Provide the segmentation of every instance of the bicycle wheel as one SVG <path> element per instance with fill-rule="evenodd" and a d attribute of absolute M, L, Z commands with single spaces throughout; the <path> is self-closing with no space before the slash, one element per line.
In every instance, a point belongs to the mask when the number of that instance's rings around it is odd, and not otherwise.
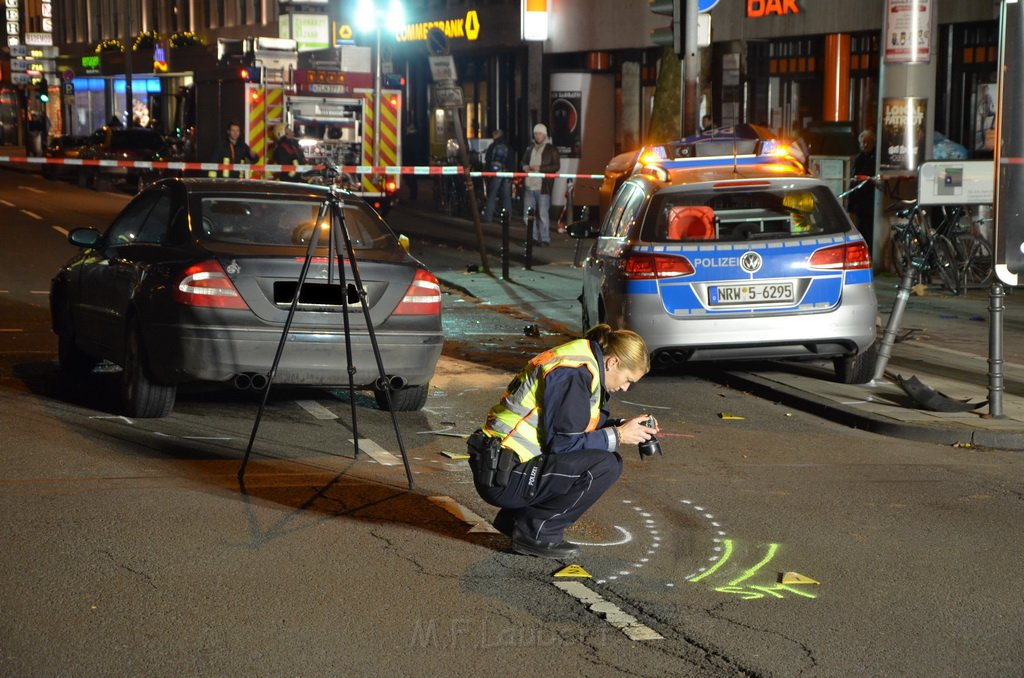
<path fill-rule="evenodd" d="M 902 279 L 908 267 L 912 267 L 914 258 L 920 259 L 922 251 L 920 238 L 916 236 L 913 228 L 909 223 L 900 227 L 894 227 L 891 245 L 893 266 L 898 276 Z"/>
<path fill-rule="evenodd" d="M 951 292 L 955 294 L 959 291 L 959 268 L 957 264 L 956 252 L 953 244 L 947 237 L 939 235 L 934 237 L 931 261 L 931 269 L 937 273 L 942 285 Z"/>
<path fill-rule="evenodd" d="M 992 249 L 987 240 L 977 235 L 969 233 L 960 233 L 956 241 L 958 260 L 966 287 L 983 287 L 990 283 L 993 273 L 993 256 Z"/>

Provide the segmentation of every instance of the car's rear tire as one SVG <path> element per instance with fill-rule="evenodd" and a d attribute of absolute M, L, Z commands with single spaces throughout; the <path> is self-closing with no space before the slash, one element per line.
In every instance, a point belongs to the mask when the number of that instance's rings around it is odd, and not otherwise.
<path fill-rule="evenodd" d="M 855 355 L 840 357 L 833 360 L 837 381 L 846 384 L 862 384 L 870 382 L 873 378 L 877 360 L 877 342 L 864 351 Z"/>
<path fill-rule="evenodd" d="M 418 411 L 425 405 L 429 392 L 429 384 L 424 385 L 412 386 L 391 390 L 391 411 Z M 386 395 L 382 389 L 374 388 L 374 394 L 378 407 L 382 410 L 388 411 L 388 405 Z"/>
<path fill-rule="evenodd" d="M 172 411 L 176 396 L 176 387 L 172 385 L 158 384 L 150 375 L 145 351 L 138 327 L 133 324 L 128 331 L 123 368 L 122 385 L 122 405 L 126 416 L 141 418 L 158 418 L 167 416 Z"/>

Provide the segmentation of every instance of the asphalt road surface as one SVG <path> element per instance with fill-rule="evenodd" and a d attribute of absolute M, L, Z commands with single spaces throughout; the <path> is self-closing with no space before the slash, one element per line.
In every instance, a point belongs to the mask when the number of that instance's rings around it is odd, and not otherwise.
<path fill-rule="evenodd" d="M 495 510 L 476 498 L 465 461 L 452 458 L 526 357 L 565 338 L 554 332 L 526 335 L 529 317 L 448 291 L 444 299 L 447 346 L 424 411 L 398 415 L 400 435 L 416 486 L 409 492 L 395 429 L 367 394 L 356 394 L 355 422 L 347 391 L 274 390 L 243 483 L 237 477 L 258 402 L 250 393 L 201 390 L 183 393 L 172 417 L 133 421 L 117 415 L 114 368 L 74 382 L 58 374 L 45 303 L 49 277 L 71 251 L 59 229 L 106 223 L 128 196 L 94 192 L 20 173 L 0 171 L 0 431 L 0 508 L 4 516 L 0 557 L 0 675 L 518 675 L 1011 675 L 1023 666 L 1019 528 L 1024 512 L 1024 467 L 1019 453 L 952 448 L 895 440 L 843 427 L 689 374 L 651 374 L 612 402 L 620 417 L 648 412 L 660 419 L 664 456 L 643 461 L 625 449 L 625 476 L 568 535 L 584 549 L 577 563 L 591 577 L 554 577 L 565 564 L 511 554 L 506 539 L 485 529 Z M 465 255 L 461 251 L 421 246 L 413 250 L 428 263 Z M 369 454 L 353 455 L 353 423 Z M 780 583 L 786 573 L 802 574 L 804 583 Z"/>

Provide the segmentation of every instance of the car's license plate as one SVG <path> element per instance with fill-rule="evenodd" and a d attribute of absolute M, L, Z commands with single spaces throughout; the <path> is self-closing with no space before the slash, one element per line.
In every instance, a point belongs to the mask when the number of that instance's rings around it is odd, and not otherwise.
<path fill-rule="evenodd" d="M 792 303 L 795 301 L 794 286 L 793 282 L 777 282 L 711 286 L 708 291 L 709 297 L 709 305 L 714 306 L 752 304 Z"/>

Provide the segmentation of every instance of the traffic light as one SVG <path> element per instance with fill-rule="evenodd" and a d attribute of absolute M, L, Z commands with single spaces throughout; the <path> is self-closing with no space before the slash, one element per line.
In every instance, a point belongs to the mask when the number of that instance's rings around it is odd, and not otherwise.
<path fill-rule="evenodd" d="M 683 0 L 648 0 L 650 10 L 656 14 L 671 17 L 671 24 L 661 28 L 652 29 L 650 34 L 651 40 L 655 45 L 672 47 L 673 51 L 682 59 L 685 55 L 685 49 L 683 31 Z"/>
<path fill-rule="evenodd" d="M 46 103 L 49 101 L 48 86 L 47 80 L 43 77 L 38 84 L 38 91 L 39 99 L 42 103 Z"/>

